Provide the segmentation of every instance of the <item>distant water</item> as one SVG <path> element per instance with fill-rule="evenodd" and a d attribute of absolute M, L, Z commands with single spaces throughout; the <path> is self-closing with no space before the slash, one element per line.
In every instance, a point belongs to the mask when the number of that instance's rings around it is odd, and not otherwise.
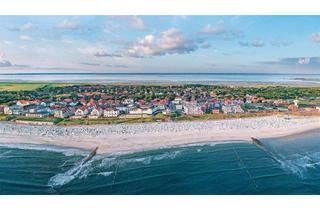
<path fill-rule="evenodd" d="M 118 156 L 98 156 L 81 166 L 80 162 L 87 153 L 80 150 L 47 146 L 7 145 L 0 146 L 0 194 L 320 194 L 320 130 L 315 130 L 304 134 L 277 139 L 263 139 L 267 152 L 259 149 L 254 145 L 241 141 L 236 141 L 220 144 L 197 145 L 150 151 Z"/>
<path fill-rule="evenodd" d="M 0 82 L 8 81 L 33 82 L 42 82 L 46 81 L 51 82 L 85 82 L 108 83 L 128 83 L 132 84 L 139 83 L 166 83 L 190 83 L 213 84 L 236 83 L 263 83 L 286 84 L 295 84 L 299 83 L 304 84 L 320 84 L 320 74 L 279 74 L 257 73 L 4 73 L 0 75 Z"/>

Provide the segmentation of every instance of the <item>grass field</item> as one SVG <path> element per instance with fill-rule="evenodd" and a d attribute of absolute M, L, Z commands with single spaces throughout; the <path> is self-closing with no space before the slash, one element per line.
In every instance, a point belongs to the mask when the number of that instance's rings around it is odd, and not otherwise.
<path fill-rule="evenodd" d="M 27 91 L 30 90 L 34 90 L 43 87 L 47 85 L 55 87 L 60 87 L 72 85 L 74 84 L 60 83 L 15 83 L 7 82 L 3 82 L 1 83 L 0 84 L 0 91 L 19 91 L 23 90 Z"/>

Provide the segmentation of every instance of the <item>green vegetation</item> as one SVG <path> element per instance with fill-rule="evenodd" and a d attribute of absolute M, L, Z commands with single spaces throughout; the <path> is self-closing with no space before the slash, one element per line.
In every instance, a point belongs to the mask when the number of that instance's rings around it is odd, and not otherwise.
<path fill-rule="evenodd" d="M 0 83 L 0 91 L 20 91 L 24 90 L 25 91 L 34 90 L 42 87 L 46 85 L 43 83 L 11 83 L 7 82 L 5 83 Z"/>
<path fill-rule="evenodd" d="M 7 120 L 7 115 L 1 114 L 0 115 L 0 121 L 4 121 Z"/>

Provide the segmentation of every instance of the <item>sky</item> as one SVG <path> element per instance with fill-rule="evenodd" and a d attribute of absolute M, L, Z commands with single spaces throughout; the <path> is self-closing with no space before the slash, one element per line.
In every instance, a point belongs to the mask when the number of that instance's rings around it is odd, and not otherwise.
<path fill-rule="evenodd" d="M 320 16 L 0 16 L 0 73 L 29 72 L 126 72 L 177 72 L 181 73 L 185 72 L 254 73 L 302 73 L 320 74 Z"/>

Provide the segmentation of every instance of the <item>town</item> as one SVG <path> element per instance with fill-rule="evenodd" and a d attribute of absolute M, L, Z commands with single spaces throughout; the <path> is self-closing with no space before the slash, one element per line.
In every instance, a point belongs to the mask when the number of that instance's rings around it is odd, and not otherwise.
<path fill-rule="evenodd" d="M 52 86 L 48 85 L 34 90 L 8 91 L 0 91 L 0 115 L 2 120 L 12 120 L 16 122 L 35 124 L 57 124 L 63 122 L 67 124 L 74 124 L 87 122 L 110 123 L 133 122 L 139 120 L 139 122 L 150 121 L 166 121 L 184 119 L 210 119 L 231 117 L 265 115 L 279 113 L 289 113 L 320 114 L 320 88 L 312 87 L 286 87 L 278 86 L 256 87 L 236 87 L 201 85 L 177 85 L 173 86 L 169 85 L 96 85 L 92 84 L 86 85 L 70 85 L 61 86 Z"/>

